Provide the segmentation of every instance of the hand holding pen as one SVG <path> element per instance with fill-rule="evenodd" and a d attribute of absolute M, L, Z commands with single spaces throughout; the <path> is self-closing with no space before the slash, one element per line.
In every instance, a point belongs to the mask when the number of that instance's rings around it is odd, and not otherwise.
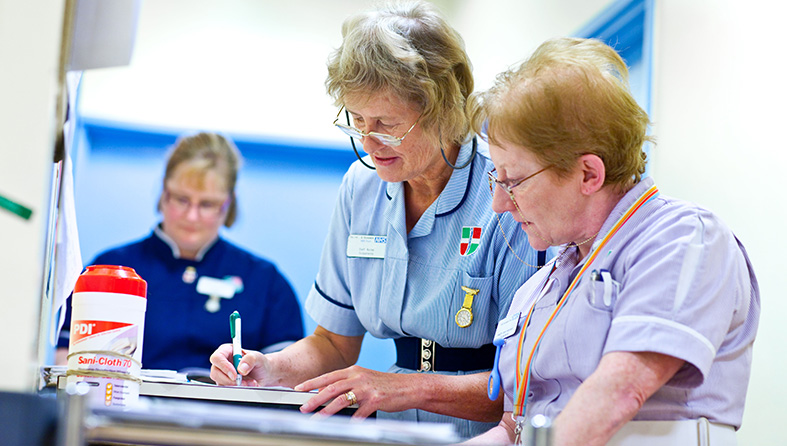
<path fill-rule="evenodd" d="M 241 336 L 241 319 L 238 311 L 234 311 L 230 316 L 230 327 L 233 351 L 233 364 L 237 372 L 242 357 Z M 236 386 L 241 386 L 242 380 L 240 373 L 237 373 Z"/>
<path fill-rule="evenodd" d="M 236 311 L 230 315 L 230 329 L 232 342 L 223 344 L 217 348 L 210 357 L 211 367 L 210 377 L 217 384 L 221 386 L 239 386 L 243 384 L 247 386 L 282 385 L 270 380 L 271 372 L 271 365 L 267 357 L 260 352 L 251 350 L 242 351 L 240 314 Z"/>

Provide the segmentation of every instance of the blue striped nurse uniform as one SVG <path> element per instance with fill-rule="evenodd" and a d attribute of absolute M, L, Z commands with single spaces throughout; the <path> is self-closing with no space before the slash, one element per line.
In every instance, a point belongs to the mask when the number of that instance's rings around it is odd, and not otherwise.
<path fill-rule="evenodd" d="M 406 229 L 404 184 L 383 182 L 375 172 L 356 162 L 350 167 L 343 180 L 323 251 L 318 275 L 305 303 L 306 310 L 319 325 L 334 333 L 346 336 L 359 336 L 368 332 L 375 337 L 399 340 L 418 338 L 434 341 L 442 348 L 480 348 L 491 344 L 497 323 L 506 313 L 515 291 L 536 269 L 520 261 L 506 245 L 506 238 L 518 257 L 531 265 L 537 265 L 539 253 L 529 246 L 526 235 L 509 214 L 497 215 L 492 211 L 487 172 L 495 168 L 487 156 L 477 152 L 468 167 L 454 171 L 443 191 L 424 213 L 409 233 Z M 378 412 L 378 417 L 454 423 L 459 434 L 466 437 L 476 435 L 497 424 L 472 422 L 416 410 L 410 410 L 393 414 Z M 359 257 L 348 251 L 348 238 L 361 235 L 386 237 L 385 250 L 381 258 Z M 473 322 L 462 329 L 455 320 L 455 315 L 463 306 L 466 294 L 462 286 L 479 290 L 472 303 Z M 475 364 L 471 370 L 440 371 L 439 366 L 440 355 L 450 356 L 450 351 L 436 353 L 436 373 L 461 374 L 491 369 L 492 360 Z M 481 229 L 478 245 L 461 247 L 464 227 Z M 397 340 L 397 363 L 389 371 L 399 373 L 416 373 L 416 367 L 403 364 L 401 345 Z M 456 165 L 464 164 L 473 152 L 472 141 L 462 145 Z"/>

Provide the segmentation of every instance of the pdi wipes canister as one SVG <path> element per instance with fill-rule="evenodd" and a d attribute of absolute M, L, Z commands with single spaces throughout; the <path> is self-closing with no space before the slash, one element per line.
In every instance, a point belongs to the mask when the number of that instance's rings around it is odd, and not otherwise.
<path fill-rule="evenodd" d="M 87 267 L 77 280 L 72 298 L 72 309 L 67 376 L 67 385 L 89 385 L 88 400 L 90 404 L 97 405 L 127 407 L 138 402 L 142 353 L 147 284 L 132 268 L 112 265 L 93 265 Z"/>

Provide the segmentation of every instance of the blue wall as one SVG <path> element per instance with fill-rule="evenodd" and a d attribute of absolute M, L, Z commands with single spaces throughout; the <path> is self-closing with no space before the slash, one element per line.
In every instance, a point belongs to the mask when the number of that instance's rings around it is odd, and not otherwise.
<path fill-rule="evenodd" d="M 652 31 L 654 0 L 620 0 L 613 3 L 606 9 L 593 18 L 582 28 L 574 34 L 579 37 L 599 39 L 614 48 L 620 55 L 629 67 L 631 88 L 635 98 L 646 111 L 650 113 L 652 82 Z"/>
<path fill-rule="evenodd" d="M 629 70 L 629 80 L 633 96 L 644 110 L 650 115 L 652 110 L 651 106 L 653 61 L 652 56 L 654 0 L 618 0 L 600 13 L 574 34 L 578 37 L 599 39 L 615 49 L 628 66 Z M 644 146 L 646 154 L 650 155 L 652 145 L 648 143 Z M 645 177 L 650 174 L 650 163 L 646 163 Z"/>
<path fill-rule="evenodd" d="M 306 143 L 265 140 L 255 137 L 227 134 L 237 145 L 245 160 L 237 185 L 239 216 L 232 228 L 221 230 L 226 238 L 275 263 L 289 280 L 302 303 L 315 279 L 323 243 L 341 179 L 345 171 L 356 158 L 351 148 L 328 145 L 322 148 L 307 147 Z M 162 182 L 166 152 L 180 134 L 191 130 L 141 128 L 117 123 L 82 119 L 79 125 L 75 158 L 75 200 L 83 262 L 87 265 L 100 251 L 146 236 L 160 219 L 156 207 Z M 386 370 L 395 360 L 393 341 L 376 339 L 367 335 L 359 362 L 363 366 L 377 370 Z M 305 331 L 310 334 L 317 325 L 304 312 Z M 217 346 L 228 340 L 216 339 Z"/>

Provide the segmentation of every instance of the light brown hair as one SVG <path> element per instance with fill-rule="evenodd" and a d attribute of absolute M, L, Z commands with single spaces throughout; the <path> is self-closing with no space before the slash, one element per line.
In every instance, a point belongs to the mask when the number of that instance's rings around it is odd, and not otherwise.
<path fill-rule="evenodd" d="M 490 142 L 497 143 L 503 141 L 522 147 L 532 152 L 545 166 L 552 165 L 558 175 L 565 175 L 574 167 L 576 159 L 583 154 L 595 154 L 603 160 L 606 172 L 605 184 L 626 190 L 634 182 L 638 182 L 645 170 L 646 156 L 642 146 L 653 139 L 647 135 L 649 119 L 645 111 L 639 106 L 629 90 L 627 66 L 616 51 L 597 39 L 559 38 L 544 42 L 533 54 L 517 68 L 499 74 L 492 88 L 471 97 L 468 106 L 474 128 L 478 133 L 486 124 Z"/>
<path fill-rule="evenodd" d="M 200 184 L 208 171 L 215 171 L 223 180 L 230 197 L 230 202 L 224 224 L 228 228 L 232 226 L 237 216 L 237 202 L 235 192 L 235 187 L 239 170 L 242 163 L 242 157 L 233 142 L 221 135 L 214 133 L 204 132 L 189 136 L 183 136 L 179 138 L 168 156 L 163 183 L 164 188 L 177 168 L 184 163 L 189 163 L 190 171 Z M 163 192 L 158 204 L 158 210 L 161 211 Z"/>
<path fill-rule="evenodd" d="M 468 136 L 470 127 L 465 108 L 466 99 L 473 90 L 472 66 L 466 53 L 462 38 L 430 4 L 422 1 L 409 2 L 387 2 L 378 9 L 353 16 L 345 21 L 342 28 L 343 42 L 329 57 L 327 78 L 325 83 L 328 94 L 332 96 L 337 106 L 343 105 L 345 96 L 359 94 L 363 95 L 388 90 L 401 99 L 418 105 L 422 112 L 420 123 L 427 137 L 436 143 L 439 136 L 446 143 L 462 143 Z"/>

